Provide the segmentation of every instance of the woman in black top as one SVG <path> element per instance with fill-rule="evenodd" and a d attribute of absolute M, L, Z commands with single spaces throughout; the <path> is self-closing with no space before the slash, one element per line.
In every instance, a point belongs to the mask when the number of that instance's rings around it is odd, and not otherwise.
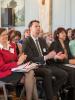
<path fill-rule="evenodd" d="M 63 27 L 59 27 L 54 33 L 54 41 L 51 45 L 49 49 L 51 50 L 49 51 L 54 50 L 55 50 L 57 54 L 57 56 L 56 56 L 54 61 L 52 61 L 56 64 L 58 64 L 58 68 L 59 67 L 63 69 L 68 73 L 69 77 L 68 78 L 69 83 L 73 88 L 75 92 L 75 68 L 69 67 L 64 65 L 64 63 L 69 63 L 74 64 L 75 62 L 75 58 L 74 60 L 70 52 L 68 42 L 66 42 L 66 32 L 64 28 Z M 75 95 L 73 95 L 73 100 L 75 100 Z"/>

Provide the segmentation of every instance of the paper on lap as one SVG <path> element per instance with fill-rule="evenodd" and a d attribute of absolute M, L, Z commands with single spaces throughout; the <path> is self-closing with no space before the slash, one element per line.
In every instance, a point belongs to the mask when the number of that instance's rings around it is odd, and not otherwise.
<path fill-rule="evenodd" d="M 75 68 L 75 65 L 71 64 L 63 64 L 66 66 L 70 67 Z"/>
<path fill-rule="evenodd" d="M 39 64 L 33 63 L 31 63 L 31 65 L 29 61 L 28 63 L 21 65 L 15 68 L 12 68 L 11 71 L 16 72 L 27 72 L 33 69 L 36 69 L 38 65 Z"/>

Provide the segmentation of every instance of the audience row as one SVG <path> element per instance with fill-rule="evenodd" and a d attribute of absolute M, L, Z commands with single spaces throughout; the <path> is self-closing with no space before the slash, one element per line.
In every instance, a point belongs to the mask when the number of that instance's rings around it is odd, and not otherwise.
<path fill-rule="evenodd" d="M 40 24 L 41 23 L 37 20 L 32 20 L 29 24 L 28 28 L 24 33 L 23 38 L 21 38 L 21 33 L 18 31 L 14 29 L 9 29 L 8 31 L 4 28 L 0 28 L 0 81 L 9 82 L 14 82 L 16 83 L 17 81 L 23 83 L 25 83 L 24 84 L 26 91 L 26 99 L 29 100 L 33 100 L 31 99 L 38 100 L 39 100 L 36 83 L 36 77 L 38 76 L 43 78 L 44 87 L 43 85 L 43 87 L 45 91 L 46 96 L 46 100 L 57 100 L 58 91 L 60 90 L 63 85 L 68 84 L 66 85 L 71 85 L 73 88 L 73 100 L 75 100 L 75 68 L 69 67 L 71 66 L 66 66 L 66 64 L 75 64 L 75 29 L 72 29 L 70 28 L 66 30 L 65 28 L 61 27 L 57 28 L 54 32 L 53 34 L 48 32 L 49 33 L 44 33 L 42 29 L 41 31 Z M 28 71 L 26 72 L 12 72 L 12 68 L 15 68 L 23 65 L 27 63 L 28 64 L 27 67 L 31 65 L 33 63 L 37 64 L 38 68 L 34 67 Z M 54 80 L 53 78 L 54 76 Z"/>

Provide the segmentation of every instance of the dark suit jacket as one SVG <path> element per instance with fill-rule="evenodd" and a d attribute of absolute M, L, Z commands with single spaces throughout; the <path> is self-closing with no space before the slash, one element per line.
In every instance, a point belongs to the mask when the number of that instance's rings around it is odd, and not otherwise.
<path fill-rule="evenodd" d="M 36 46 L 32 38 L 30 37 L 26 38 L 26 40 L 24 41 L 23 48 L 23 52 L 27 54 L 28 58 L 27 56 L 27 59 L 32 61 L 35 62 L 46 63 L 44 61 L 44 57 L 43 56 L 39 56 L 39 54 Z M 48 52 L 48 47 L 45 40 L 42 38 L 37 39 L 39 40 L 39 42 L 42 52 L 43 55 L 46 55 Z"/>

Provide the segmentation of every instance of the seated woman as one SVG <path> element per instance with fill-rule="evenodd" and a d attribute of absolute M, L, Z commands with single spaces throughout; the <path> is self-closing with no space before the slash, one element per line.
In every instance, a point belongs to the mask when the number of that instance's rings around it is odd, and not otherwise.
<path fill-rule="evenodd" d="M 25 29 L 23 35 L 22 34 L 22 39 L 19 40 L 20 45 L 21 44 L 24 44 L 25 39 L 29 37 L 30 35 L 30 30 L 29 29 Z"/>
<path fill-rule="evenodd" d="M 75 58 L 75 29 L 72 30 L 72 34 L 71 38 L 73 39 L 70 40 L 69 45 L 70 51 L 73 57 Z"/>
<path fill-rule="evenodd" d="M 66 32 L 64 28 L 63 27 L 59 27 L 54 33 L 54 43 L 53 41 L 50 47 L 50 50 L 55 50 L 57 54 L 55 57 L 54 63 L 59 65 L 57 66 L 63 69 L 67 72 L 69 76 L 68 79 L 69 79 L 68 82 L 73 88 L 74 89 L 73 93 L 74 92 L 73 96 L 73 100 L 75 100 L 75 68 L 69 67 L 70 66 L 65 66 L 64 63 L 68 63 L 73 64 L 75 63 L 75 59 L 73 59 L 72 55 L 71 55 L 68 42 L 66 40 Z"/>
<path fill-rule="evenodd" d="M 26 55 L 22 54 L 18 59 L 16 52 L 16 51 L 14 47 L 11 43 L 8 42 L 8 37 L 7 30 L 4 28 L 0 28 L 0 81 L 3 81 L 8 83 L 10 82 L 14 83 L 19 82 L 24 82 L 25 87 L 26 91 L 26 96 L 27 100 L 32 100 L 32 95 L 34 99 L 34 100 L 38 100 L 38 98 L 36 86 L 36 80 L 34 76 L 34 72 L 35 71 L 31 70 L 25 73 L 17 72 L 12 72 L 11 69 L 16 67 L 22 64 L 26 59 Z M 25 80 L 22 80 L 23 79 Z"/>
<path fill-rule="evenodd" d="M 69 41 L 72 40 L 72 28 L 67 28 L 69 29 L 66 29 L 67 38 L 67 42 L 71 42 Z"/>
<path fill-rule="evenodd" d="M 20 31 L 12 30 L 8 33 L 8 39 L 13 46 L 14 44 L 14 46 L 16 49 L 17 54 L 19 57 L 22 53 L 22 44 L 20 43 L 19 42 L 21 38 L 21 32 Z"/>

